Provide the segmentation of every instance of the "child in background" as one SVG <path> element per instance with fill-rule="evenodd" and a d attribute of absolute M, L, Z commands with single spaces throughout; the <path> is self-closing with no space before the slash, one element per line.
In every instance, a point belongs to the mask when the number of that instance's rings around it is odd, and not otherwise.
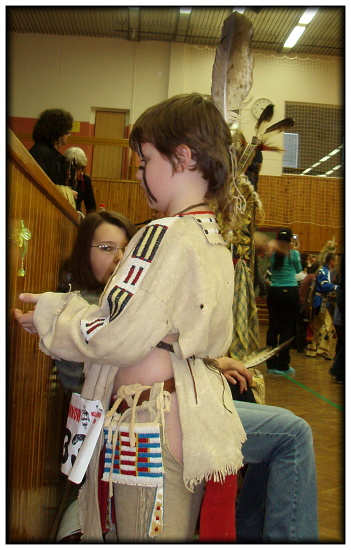
<path fill-rule="evenodd" d="M 59 286 L 59 291 L 65 292 L 79 290 L 83 298 L 91 304 L 98 304 L 99 298 L 108 279 L 123 256 L 125 247 L 138 229 L 122 214 L 110 211 L 102 211 L 89 214 L 81 221 L 71 255 L 64 263 L 61 270 Z M 62 359 L 56 361 L 59 379 L 66 390 L 73 391 L 80 393 L 83 381 L 83 363 L 76 363 Z"/>

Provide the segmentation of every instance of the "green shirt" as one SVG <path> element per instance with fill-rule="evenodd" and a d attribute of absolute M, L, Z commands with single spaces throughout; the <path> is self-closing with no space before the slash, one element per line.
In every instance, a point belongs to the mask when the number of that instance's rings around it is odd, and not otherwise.
<path fill-rule="evenodd" d="M 293 249 L 283 260 L 283 264 L 280 270 L 274 269 L 274 264 L 275 254 L 273 254 L 270 261 L 271 273 L 272 273 L 271 280 L 271 286 L 278 287 L 290 287 L 297 286 L 296 274 L 302 271 L 302 267 L 300 258 L 300 254 L 297 250 Z"/>

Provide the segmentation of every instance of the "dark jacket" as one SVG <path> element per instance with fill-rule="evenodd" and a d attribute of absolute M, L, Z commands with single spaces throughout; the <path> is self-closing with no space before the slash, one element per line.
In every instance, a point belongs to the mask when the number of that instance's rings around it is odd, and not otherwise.
<path fill-rule="evenodd" d="M 68 165 L 65 157 L 52 146 L 44 142 L 36 142 L 29 151 L 41 167 L 52 181 L 54 183 L 58 185 L 67 185 Z"/>

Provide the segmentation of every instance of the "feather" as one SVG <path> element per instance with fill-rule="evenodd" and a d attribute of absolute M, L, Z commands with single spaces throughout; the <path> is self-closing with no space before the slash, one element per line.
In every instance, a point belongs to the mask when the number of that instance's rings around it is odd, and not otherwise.
<path fill-rule="evenodd" d="M 233 117 L 233 112 L 238 111 L 243 101 L 250 91 L 252 84 L 252 79 L 253 61 L 250 47 L 253 30 L 251 22 L 244 16 L 234 11 L 224 22 L 222 29 L 221 43 L 217 46 L 212 72 L 212 78 L 211 95 L 214 102 L 228 124 L 230 125 Z"/>
<path fill-rule="evenodd" d="M 264 122 L 270 122 L 273 116 L 274 112 L 274 104 L 270 104 L 265 107 L 260 116 L 257 122 L 255 127 L 257 131 L 257 133 L 262 130 L 262 126 Z"/>
<path fill-rule="evenodd" d="M 260 148 L 261 148 L 262 151 L 267 151 L 280 152 L 284 152 L 285 150 L 277 146 L 274 146 L 267 143 L 263 142 Z"/>
<path fill-rule="evenodd" d="M 282 132 L 294 126 L 294 120 L 291 118 L 286 118 L 270 126 L 265 130 L 264 134 L 266 134 L 274 131 L 275 132 L 277 133 Z"/>
<path fill-rule="evenodd" d="M 242 359 L 244 363 L 246 368 L 252 368 L 264 362 L 268 359 L 275 355 L 288 345 L 294 340 L 294 336 L 278 346 L 274 348 L 265 348 L 255 353 L 250 355 L 246 360 Z"/>

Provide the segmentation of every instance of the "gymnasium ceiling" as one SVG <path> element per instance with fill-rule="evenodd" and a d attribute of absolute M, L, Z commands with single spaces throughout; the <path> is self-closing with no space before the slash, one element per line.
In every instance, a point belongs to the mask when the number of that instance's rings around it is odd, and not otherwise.
<path fill-rule="evenodd" d="M 177 6 L 105 7 L 49 7 L 41 6 L 19 7 L 7 7 L 7 30 L 22 33 L 34 33 L 99 37 L 116 37 L 134 41 L 153 40 L 180 42 L 196 45 L 216 46 L 220 39 L 223 21 L 231 14 L 233 7 L 186 7 L 188 13 L 181 13 L 181 8 Z M 253 7 L 246 7 L 245 16 L 251 20 L 254 30 L 252 48 L 278 53 L 344 56 L 344 7 L 320 7 L 316 15 L 296 45 L 288 50 L 283 50 L 283 44 L 307 6 L 278 7 L 266 6 L 259 8 Z"/>

